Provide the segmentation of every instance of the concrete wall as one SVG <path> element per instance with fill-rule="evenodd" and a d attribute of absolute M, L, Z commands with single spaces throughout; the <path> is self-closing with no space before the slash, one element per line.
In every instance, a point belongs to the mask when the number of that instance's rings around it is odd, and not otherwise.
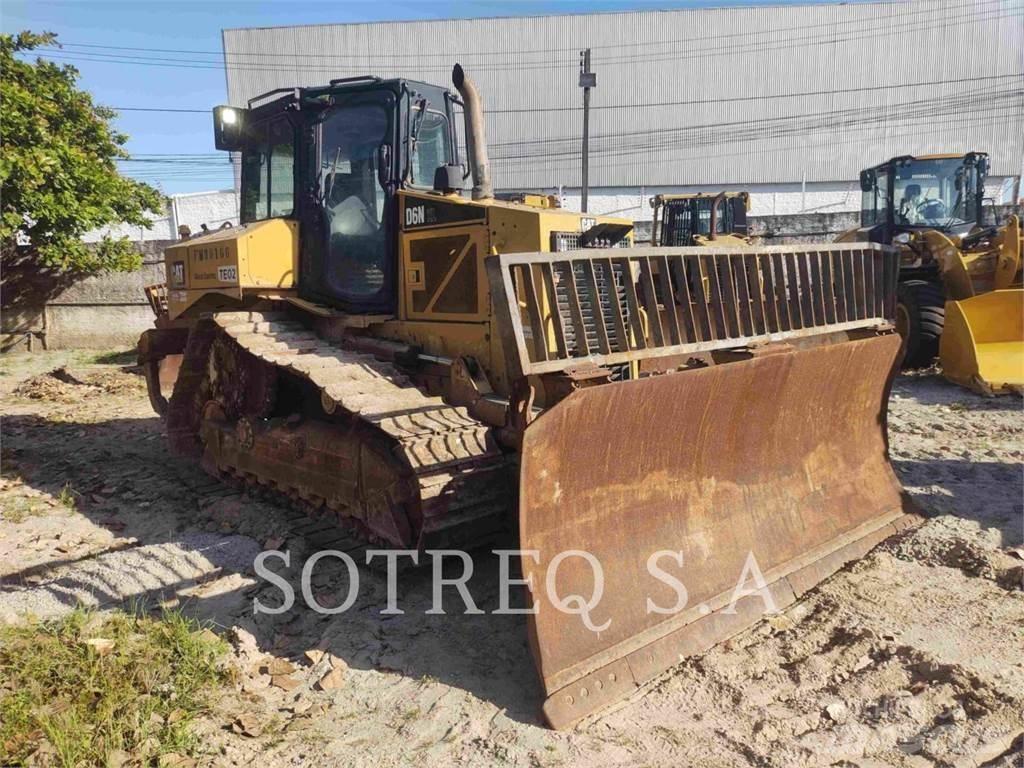
<path fill-rule="evenodd" d="M 171 195 L 167 199 L 164 215 L 153 218 L 150 227 L 144 228 L 123 226 L 102 228 L 88 233 L 82 238 L 86 242 L 95 242 L 105 235 L 117 238 L 126 237 L 134 241 L 170 240 L 178 238 L 178 225 L 186 225 L 194 235 L 200 233 L 204 224 L 213 231 L 226 221 L 236 226 L 239 222 L 239 210 L 238 197 L 234 190 L 216 191 Z"/>
<path fill-rule="evenodd" d="M 838 234 L 859 226 L 859 212 L 827 212 L 825 213 L 807 213 L 791 215 L 771 215 L 749 216 L 748 221 L 749 231 L 757 243 L 768 245 L 775 244 L 819 242 L 832 242 Z M 995 215 L 997 223 L 1003 223 L 1011 213 L 1024 219 L 1024 204 L 1020 204 L 997 206 Z M 639 243 L 650 243 L 651 220 L 643 221 L 635 221 L 635 241 Z"/>
<path fill-rule="evenodd" d="M 238 197 L 233 189 L 223 191 L 173 195 L 170 199 L 174 224 L 188 226 L 193 234 L 199 234 L 204 224 L 212 231 L 227 221 L 233 225 L 239 225 L 239 206 Z M 177 237 L 177 225 L 175 227 L 171 237 Z"/>
<path fill-rule="evenodd" d="M 801 214 L 830 213 L 855 213 L 860 211 L 861 193 L 858 180 L 849 181 L 821 182 L 707 186 L 607 187 L 591 188 L 587 207 L 590 213 L 619 216 L 637 221 L 650 221 L 652 213 L 648 200 L 656 194 L 682 194 L 700 192 L 737 191 L 746 190 L 751 194 L 751 216 L 793 216 Z M 996 177 L 986 179 L 986 196 L 1001 205 L 1014 203 L 1020 193 L 1018 176 Z M 579 188 L 564 188 L 544 189 L 543 193 L 560 195 L 565 209 L 580 211 L 581 197 Z"/>
<path fill-rule="evenodd" d="M 134 346 L 141 332 L 153 326 L 153 314 L 145 297 L 144 286 L 164 281 L 163 250 L 172 240 L 148 241 L 135 244 L 143 255 L 143 267 L 131 273 L 112 273 L 78 279 L 40 269 L 27 260 L 4 264 L 2 287 L 3 293 L 3 310 L 0 314 L 0 351 L 80 348 L 87 349 L 105 349 Z"/>
<path fill-rule="evenodd" d="M 178 239 L 178 226 L 183 223 L 194 233 L 201 233 L 203 224 L 213 231 L 226 221 L 238 225 L 238 198 L 233 190 L 173 195 L 168 198 L 164 215 L 153 218 L 149 227 L 110 227 L 88 233 L 82 238 L 86 242 L 96 242 L 106 235 L 131 239 L 143 256 L 143 267 L 134 273 L 114 273 L 79 279 L 38 269 L 32 262 L 3 263 L 3 309 L 0 313 L 0 350 L 90 348 L 104 349 L 134 346 L 143 330 L 152 327 L 153 315 L 144 294 L 144 286 L 164 281 L 163 248 Z"/>

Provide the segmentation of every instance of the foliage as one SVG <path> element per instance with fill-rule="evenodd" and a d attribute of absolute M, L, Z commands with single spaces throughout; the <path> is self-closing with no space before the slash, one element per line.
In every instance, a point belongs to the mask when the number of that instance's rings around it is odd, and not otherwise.
<path fill-rule="evenodd" d="M 134 764 L 154 762 L 162 755 L 198 753 L 200 745 L 191 728 L 196 715 L 205 710 L 211 689 L 230 680 L 230 671 L 220 662 L 228 646 L 214 634 L 178 613 L 167 612 L 159 620 L 117 612 L 100 615 L 78 609 L 62 619 L 0 627 L 0 765 L 22 764 L 32 756 L 36 763 L 66 766 L 105 766 L 121 754 Z"/>
<path fill-rule="evenodd" d="M 44 267 L 76 272 L 135 269 L 142 260 L 127 239 L 106 237 L 96 244 L 86 245 L 80 239 L 85 232 L 112 224 L 148 225 L 147 213 L 159 213 L 163 207 L 163 197 L 152 187 L 119 175 L 115 159 L 128 157 L 123 147 L 128 138 L 109 125 L 116 112 L 93 103 L 90 94 L 77 88 L 78 69 L 39 59 L 32 63 L 14 54 L 56 44 L 55 34 L 23 32 L 16 35 L 0 34 L 0 96 L 3 106 L 0 134 L 3 150 L 0 160 L 0 243 L 4 256 L 25 252 Z M 19 233 L 29 241 L 27 246 L 18 247 Z"/>

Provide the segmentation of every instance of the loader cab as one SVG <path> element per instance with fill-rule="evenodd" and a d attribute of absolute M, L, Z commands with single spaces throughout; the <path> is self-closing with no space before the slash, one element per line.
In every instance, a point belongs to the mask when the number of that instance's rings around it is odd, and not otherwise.
<path fill-rule="evenodd" d="M 969 153 L 965 155 L 902 156 L 860 173 L 860 184 L 862 192 L 861 227 L 866 230 L 871 241 L 890 245 L 899 234 L 928 229 L 962 236 L 983 223 L 983 209 L 984 182 L 988 168 L 988 156 L 984 153 Z"/>
<path fill-rule="evenodd" d="M 243 224 L 281 217 L 299 221 L 300 241 L 299 297 L 353 314 L 394 313 L 397 301 L 397 190 L 406 188 L 432 190 L 437 168 L 450 169 L 458 163 L 454 123 L 455 96 L 443 88 L 413 81 L 359 77 L 332 81 L 328 87 L 281 89 L 251 100 L 247 110 L 219 107 L 214 113 L 216 146 L 240 153 L 240 219 Z"/>

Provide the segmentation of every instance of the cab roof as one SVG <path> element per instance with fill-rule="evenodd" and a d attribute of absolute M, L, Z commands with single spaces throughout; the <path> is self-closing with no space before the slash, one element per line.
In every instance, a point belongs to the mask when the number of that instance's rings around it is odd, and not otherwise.
<path fill-rule="evenodd" d="M 897 156 L 870 168 L 874 170 L 880 169 L 901 161 L 932 160 L 939 160 L 962 159 L 970 157 L 987 157 L 987 153 L 974 151 L 963 153 L 950 153 L 928 154 L 915 156 L 913 155 L 907 155 Z"/>
<path fill-rule="evenodd" d="M 383 87 L 392 90 L 399 91 L 405 86 L 413 90 L 424 89 L 445 91 L 454 96 L 453 92 L 449 87 L 403 78 L 394 78 L 384 79 L 371 75 L 361 75 L 331 80 L 327 85 L 282 87 L 256 96 L 248 100 L 247 105 L 248 109 L 259 109 L 284 99 L 313 98 L 333 93 L 374 89 Z M 278 94 L 281 96 L 270 101 L 263 101 Z"/>
<path fill-rule="evenodd" d="M 674 194 L 661 194 L 654 196 L 663 202 L 667 202 L 679 200 L 702 199 L 713 199 L 721 196 L 727 199 L 740 197 L 749 198 L 749 192 L 745 191 L 724 191 L 720 192 L 705 192 Z"/>

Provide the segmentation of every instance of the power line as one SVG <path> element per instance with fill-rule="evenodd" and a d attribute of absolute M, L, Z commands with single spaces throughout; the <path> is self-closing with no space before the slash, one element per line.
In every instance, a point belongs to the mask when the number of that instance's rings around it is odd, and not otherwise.
<path fill-rule="evenodd" d="M 592 105 L 591 110 L 641 109 L 674 106 L 692 106 L 744 102 L 763 101 L 818 96 L 841 95 L 853 93 L 947 85 L 954 85 L 1002 79 L 1024 78 L 1024 73 L 1006 74 L 953 79 L 890 84 L 839 89 L 808 91 L 775 94 L 657 102 Z M 486 114 L 510 114 L 552 112 L 574 112 L 583 111 L 581 106 L 562 106 L 560 107 L 537 107 L 485 110 Z M 158 108 L 128 107 L 111 106 L 107 108 L 119 111 L 193 113 L 210 114 L 212 109 Z"/>
<path fill-rule="evenodd" d="M 692 146 L 767 140 L 829 130 L 845 130 L 855 126 L 871 127 L 879 125 L 899 124 L 918 117 L 943 116 L 970 108 L 971 112 L 999 107 L 1008 101 L 1017 111 L 989 113 L 989 117 L 1019 114 L 1023 90 L 986 91 L 910 101 L 884 107 L 877 111 L 860 107 L 766 118 L 754 121 L 746 120 L 599 134 L 593 137 L 595 141 L 608 146 L 597 146 L 595 154 L 624 156 L 685 143 Z M 546 139 L 495 144 L 516 151 L 505 154 L 495 153 L 494 160 L 550 163 L 553 158 L 577 158 L 576 137 L 561 139 Z M 212 167 L 222 168 L 225 172 L 237 166 L 239 159 L 215 153 L 197 154 L 167 154 L 135 155 L 118 162 L 161 166 L 166 168 L 207 170 Z M 544 146 L 560 142 L 569 145 L 567 149 Z M 628 139 L 635 140 L 630 144 L 623 144 Z"/>
<path fill-rule="evenodd" d="M 895 114 L 880 113 L 874 114 L 860 109 L 836 110 L 815 115 L 820 120 L 799 122 L 808 116 L 796 115 L 765 119 L 754 124 L 744 121 L 728 124 L 722 123 L 617 135 L 604 134 L 603 139 L 615 139 L 610 145 L 591 150 L 597 155 L 624 156 L 682 144 L 697 146 L 801 135 L 828 130 L 842 130 L 856 125 L 870 126 L 898 124 L 912 118 L 924 116 L 931 117 L 948 115 L 950 111 L 965 106 L 968 96 L 930 102 L 926 100 L 891 106 L 892 110 L 900 110 Z M 578 151 L 568 141 L 566 150 L 531 151 L 528 146 L 523 154 L 492 154 L 493 160 L 516 159 L 536 163 L 550 163 L 552 158 L 578 159 Z M 1008 96 L 1020 98 L 1022 91 L 992 93 L 981 103 L 996 106 Z M 648 137 L 646 141 L 624 146 L 622 136 L 630 138 Z M 1017 101 L 1016 109 L 1007 114 L 1020 116 L 1022 102 Z"/>
<path fill-rule="evenodd" d="M 137 153 L 130 156 L 134 158 L 151 158 L 174 157 L 224 157 L 224 152 L 209 152 L 205 153 Z"/>
<path fill-rule="evenodd" d="M 952 29 L 952 23 L 963 21 L 973 23 L 1020 17 L 1022 13 L 1003 13 L 997 9 L 984 15 L 953 17 L 947 17 L 940 22 L 926 26 L 908 25 L 892 25 L 856 30 L 865 34 L 851 34 L 846 37 L 830 37 L 817 39 L 803 38 L 791 38 L 783 40 L 779 45 L 768 44 L 761 47 L 729 46 L 713 49 L 690 51 L 685 55 L 679 56 L 665 55 L 653 56 L 639 55 L 633 58 L 625 57 L 600 61 L 601 64 L 617 64 L 621 66 L 669 62 L 679 63 L 718 57 L 770 53 L 787 50 L 804 50 L 810 47 L 862 41 L 867 40 L 872 41 L 895 35 L 904 36 L 909 33 L 917 33 L 939 29 L 945 30 Z"/>
<path fill-rule="evenodd" d="M 578 44 L 565 47 L 503 51 L 465 51 L 402 53 L 362 53 L 358 54 L 254 52 L 250 53 L 186 49 L 121 46 L 63 41 L 61 45 L 67 47 L 183 54 L 210 56 L 237 56 L 323 59 L 330 60 L 403 59 L 445 58 L 473 56 L 486 57 L 504 57 L 509 60 L 520 61 L 524 55 L 543 53 L 574 53 L 587 44 L 581 40 Z M 721 34 L 714 37 L 716 42 L 724 39 L 741 38 L 820 28 L 834 28 L 846 25 L 862 25 L 865 21 L 859 18 L 834 20 L 819 23 Z M 706 35 L 666 40 L 644 41 L 645 48 L 658 45 L 673 46 L 688 42 L 709 42 Z M 963 9 L 999 5 L 1002 0 L 979 0 L 978 2 L 956 3 L 934 3 L 941 8 Z M 589 44 L 593 50 L 608 50 L 637 47 L 635 42 L 608 44 Z M 901 19 L 911 16 L 935 15 L 936 7 L 900 12 Z M 735 9 L 711 9 L 717 11 L 727 11 Z M 912 5 L 908 2 L 898 5 Z"/>
<path fill-rule="evenodd" d="M 169 108 L 129 107 L 106 107 L 121 112 L 127 111 L 136 112 L 150 112 L 173 113 L 194 113 L 211 114 L 211 109 L 205 109 Z"/>
<path fill-rule="evenodd" d="M 619 148 L 615 151 L 598 152 L 606 158 L 625 158 L 658 150 L 658 158 L 662 161 L 676 157 L 671 150 L 727 143 L 747 143 L 777 141 L 820 130 L 821 126 L 807 125 L 800 131 L 784 130 L 755 135 L 712 135 L 700 140 L 683 142 L 675 139 Z M 868 131 L 883 125 L 894 125 L 899 128 L 930 124 L 935 113 L 948 114 L 947 104 L 927 110 L 917 109 L 891 120 L 883 117 L 838 123 L 829 126 L 847 133 Z M 495 162 L 520 166 L 542 163 L 546 170 L 574 170 L 578 159 L 578 153 L 565 153 L 565 158 L 552 160 L 550 155 L 529 154 L 494 157 Z M 161 171 L 154 169 L 134 173 L 132 177 L 153 179 L 191 177 L 210 178 L 210 167 L 201 165 L 193 169 Z M 946 120 L 947 124 L 971 124 L 981 122 L 990 123 L 993 118 L 1021 116 L 1020 105 L 1012 109 L 991 110 L 982 115 L 966 113 Z M 732 150 L 722 155 L 698 155 L 702 158 L 730 157 L 762 153 L 766 151 L 793 151 L 819 146 L 835 146 L 834 141 L 818 145 L 799 143 L 790 147 L 761 148 L 747 152 Z M 637 160 L 618 163 L 596 162 L 594 168 L 630 167 L 636 166 Z M 225 174 L 216 178 L 226 180 L 226 173 L 234 168 L 222 162 L 220 166 Z M 910 134 L 896 134 L 886 131 L 885 139 L 889 140 Z"/>
<path fill-rule="evenodd" d="M 760 147 L 746 151 L 731 150 L 721 154 L 688 154 L 682 155 L 671 152 L 658 154 L 659 161 L 706 160 L 747 156 L 762 154 L 766 151 L 777 152 L 790 152 L 835 146 L 835 140 L 814 144 L 801 143 L 788 146 L 773 147 L 768 150 Z M 1002 112 L 994 115 L 952 117 L 945 121 L 947 125 L 968 126 L 981 123 L 988 124 L 993 116 L 1002 117 Z M 544 170 L 561 170 L 572 171 L 576 169 L 577 160 L 544 162 Z M 607 169 L 637 166 L 637 159 L 621 162 L 595 162 L 592 167 L 599 169 Z M 907 131 L 902 133 L 887 132 L 885 139 L 889 141 L 902 139 L 920 137 L 917 131 Z M 913 128 L 918 126 L 931 124 L 932 120 L 925 119 L 907 123 L 901 128 Z M 522 165 L 514 162 L 515 158 L 495 158 L 496 163 Z M 872 140 L 870 137 L 851 137 L 850 141 L 861 143 Z M 851 129 L 854 133 L 872 129 L 874 125 Z M 224 177 L 208 177 L 211 182 L 227 181 Z M 207 177 L 188 177 L 195 181 L 205 181 Z M 691 149 L 689 147 L 676 146 L 677 150 Z M 774 141 L 787 137 L 776 137 L 767 140 Z M 902 151 L 914 151 L 909 147 Z M 154 176 L 155 180 L 159 181 L 160 177 Z"/>
<path fill-rule="evenodd" d="M 903 22 L 889 23 L 879 27 L 859 27 L 856 34 L 846 37 L 828 36 L 816 39 L 812 36 L 780 40 L 777 44 L 768 41 L 760 48 L 747 45 L 733 47 L 716 45 L 703 49 L 689 49 L 687 55 L 641 54 L 609 59 L 600 63 L 617 63 L 627 65 L 656 62 L 681 61 L 766 52 L 871 39 L 909 32 L 918 32 L 936 29 L 949 29 L 953 22 L 962 21 L 977 22 L 1019 17 L 1021 13 L 1002 13 L 1002 8 L 998 7 L 979 13 L 945 17 L 935 24 L 925 25 Z M 316 65 L 290 64 L 286 67 L 264 65 L 256 63 L 242 63 L 203 61 L 172 58 L 99 53 L 64 52 L 57 54 L 37 54 L 49 58 L 73 61 L 84 61 L 178 68 L 273 72 L 282 74 L 291 71 L 308 71 L 323 72 L 331 67 Z M 523 62 L 518 58 L 498 66 L 475 66 L 476 71 L 518 72 L 532 70 L 550 70 L 569 67 L 574 63 L 570 60 L 559 62 Z M 417 71 L 449 71 L 447 66 L 416 66 Z M 363 70 L 363 66 L 334 65 L 334 69 Z"/>
<path fill-rule="evenodd" d="M 1003 18 L 1003 5 L 996 0 L 995 7 L 984 8 L 990 3 L 979 3 L 961 7 L 956 10 L 969 10 L 963 15 L 945 15 L 934 23 L 928 18 L 924 23 L 902 19 L 894 21 L 873 18 L 868 24 L 879 22 L 881 26 L 859 26 L 851 31 L 852 37 L 830 37 L 827 31 L 823 37 L 817 34 L 783 38 L 784 46 L 774 46 L 771 40 L 755 43 L 751 47 L 745 43 L 735 43 L 724 46 L 718 44 L 717 39 L 708 41 L 710 45 L 703 49 L 691 50 L 683 57 L 668 55 L 664 52 L 628 54 L 601 60 L 601 64 L 653 61 L 686 60 L 700 57 L 707 51 L 748 53 L 799 47 L 791 44 L 807 41 L 813 44 L 827 44 L 876 37 L 876 32 L 891 34 L 901 34 L 905 31 L 921 31 L 949 27 L 951 22 L 976 19 L 986 20 Z M 838 34 L 846 34 L 841 29 Z"/>
<path fill-rule="evenodd" d="M 725 153 L 715 154 L 695 154 L 681 155 L 671 152 L 658 153 L 658 162 L 731 158 L 763 154 L 767 152 L 788 152 L 836 146 L 835 139 L 827 142 L 815 144 L 802 143 L 786 146 L 766 148 L 760 147 L 746 151 L 731 150 Z M 523 170 L 524 173 L 551 171 L 565 171 L 571 173 L 576 169 L 578 160 L 572 158 L 562 161 L 544 161 L 544 168 L 537 171 Z M 970 125 L 990 122 L 991 115 L 970 117 L 966 116 L 951 118 L 946 121 L 946 125 Z M 636 168 L 639 162 L 634 159 L 621 162 L 596 162 L 593 167 L 600 169 L 619 168 Z M 885 140 L 919 137 L 919 132 L 893 133 L 886 133 Z M 917 126 L 931 124 L 931 120 L 920 120 L 899 127 L 911 128 Z M 871 137 L 853 137 L 851 141 L 859 143 L 871 141 Z M 868 130 L 876 126 L 866 126 L 859 128 L 853 128 L 849 131 L 855 133 Z M 513 164 L 514 159 L 494 159 L 495 163 L 503 162 Z M 777 141 L 784 137 L 774 137 L 765 141 Z M 676 145 L 677 151 L 691 148 Z M 514 162 L 517 167 L 525 164 L 521 162 Z M 908 147 L 900 151 L 909 151 Z"/>
<path fill-rule="evenodd" d="M 761 135 L 731 136 L 720 141 L 712 138 L 688 141 L 667 140 L 623 147 L 616 150 L 595 150 L 594 155 L 600 158 L 634 158 L 628 165 L 636 164 L 636 156 L 645 154 L 657 156 L 661 161 L 667 152 L 684 147 L 688 148 L 720 145 L 724 143 L 741 145 L 774 141 L 802 136 L 812 136 L 820 131 L 809 130 L 800 132 L 772 132 Z M 495 162 L 510 161 L 520 165 L 542 165 L 547 171 L 557 167 L 573 169 L 578 161 L 578 153 L 566 152 L 559 155 L 514 155 L 494 158 Z M 879 123 L 867 123 L 860 125 L 851 123 L 833 127 L 842 134 L 851 131 L 866 131 L 880 128 Z M 1021 117 L 1020 109 L 1005 109 L 978 117 L 979 120 L 990 120 L 994 117 Z M 922 121 L 902 120 L 893 127 L 901 127 L 908 125 L 928 125 L 933 116 L 927 114 Z M 835 145 L 839 139 L 833 138 L 831 145 Z M 603 163 L 596 163 L 599 168 Z"/>
<path fill-rule="evenodd" d="M 594 140 L 613 140 L 617 143 L 624 138 L 670 134 L 681 137 L 695 132 L 712 131 L 718 136 L 722 135 L 724 129 L 738 128 L 742 130 L 757 130 L 767 125 L 780 124 L 817 118 L 810 123 L 816 128 L 822 127 L 821 121 L 834 117 L 849 117 L 872 121 L 898 119 L 916 107 L 928 106 L 933 113 L 940 114 L 953 108 L 970 105 L 972 100 L 984 100 L 1023 95 L 1024 91 L 1011 89 L 1000 91 L 988 91 L 914 100 L 886 106 L 882 112 L 860 106 L 843 109 L 732 121 L 720 121 L 701 124 L 596 134 Z M 559 143 L 575 145 L 577 138 L 572 136 L 493 144 L 492 146 L 517 146 L 536 147 Z M 888 111 L 899 110 L 896 115 L 889 115 Z"/>
<path fill-rule="evenodd" d="M 757 101 L 769 101 L 788 98 L 834 95 L 897 89 L 962 84 L 972 82 L 1018 78 L 1024 78 L 1024 73 L 1014 73 L 1001 75 L 983 76 L 950 80 L 931 81 L 838 89 L 810 91 L 765 95 L 743 96 L 675 101 L 590 106 L 592 110 L 633 109 L 673 106 L 690 106 Z M 572 111 L 581 111 L 582 107 L 570 106 L 563 107 L 484 110 L 489 114 L 529 112 Z"/>

